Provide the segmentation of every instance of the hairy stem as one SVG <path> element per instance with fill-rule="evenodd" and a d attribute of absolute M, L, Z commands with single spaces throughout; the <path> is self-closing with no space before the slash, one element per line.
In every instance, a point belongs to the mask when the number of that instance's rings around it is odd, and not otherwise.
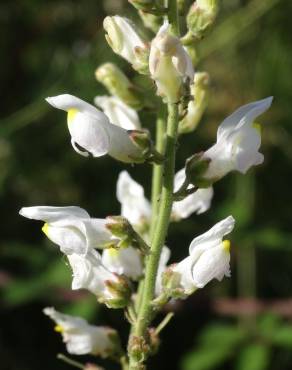
<path fill-rule="evenodd" d="M 137 337 L 144 337 L 147 329 L 152 319 L 153 309 L 151 303 L 154 297 L 155 289 L 155 284 L 161 251 L 165 242 L 169 224 L 173 200 L 173 184 L 174 178 L 175 156 L 178 121 L 178 109 L 177 104 L 168 104 L 168 118 L 167 127 L 166 148 L 165 153 L 166 159 L 163 168 L 163 179 L 162 188 L 159 211 L 156 225 L 151 244 L 151 253 L 147 260 L 146 266 L 143 298 L 137 321 L 133 329 L 133 335 Z M 135 359 L 130 357 L 130 365 L 129 369 L 133 370 L 138 368 L 138 364 L 136 363 Z"/>

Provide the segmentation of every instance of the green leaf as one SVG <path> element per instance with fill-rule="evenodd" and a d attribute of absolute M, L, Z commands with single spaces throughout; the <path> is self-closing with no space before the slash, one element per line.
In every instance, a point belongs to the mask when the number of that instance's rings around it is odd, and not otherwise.
<path fill-rule="evenodd" d="M 231 354 L 231 349 L 226 346 L 211 347 L 203 346 L 205 347 L 195 349 L 191 352 L 185 355 L 182 359 L 180 369 L 183 370 L 207 370 L 212 369 L 223 363 Z"/>
<path fill-rule="evenodd" d="M 274 334 L 272 338 L 272 340 L 273 344 L 286 348 L 292 348 L 292 325 L 287 325 L 278 329 Z"/>
<path fill-rule="evenodd" d="M 270 313 L 264 315 L 259 319 L 258 324 L 258 330 L 261 335 L 265 338 L 270 340 L 271 338 L 278 329 L 281 323 L 281 321 L 280 317 L 274 314 Z"/>
<path fill-rule="evenodd" d="M 203 332 L 200 336 L 199 340 L 201 344 L 208 347 L 213 345 L 218 346 L 234 346 L 243 340 L 244 340 L 246 335 L 243 329 L 239 327 L 231 325 L 217 324 L 213 324 L 215 325 L 208 326 Z"/>
<path fill-rule="evenodd" d="M 264 344 L 260 343 L 253 343 L 243 348 L 239 355 L 238 360 L 236 367 L 236 370 L 263 370 L 267 368 L 269 363 L 270 355 L 270 348 Z"/>

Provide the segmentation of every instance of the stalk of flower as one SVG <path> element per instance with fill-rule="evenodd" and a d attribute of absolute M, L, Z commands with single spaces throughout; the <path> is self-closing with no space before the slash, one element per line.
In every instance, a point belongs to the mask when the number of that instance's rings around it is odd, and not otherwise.
<path fill-rule="evenodd" d="M 99 302 L 103 303 L 110 308 L 123 308 L 128 305 L 131 295 L 131 288 L 128 279 L 124 276 L 115 274 L 105 267 L 99 254 L 96 250 L 90 250 L 86 255 L 72 254 L 67 256 L 73 272 L 72 288 L 73 290 L 86 289 L 93 293 L 97 298 Z"/>
<path fill-rule="evenodd" d="M 149 60 L 149 67 L 151 78 L 155 81 L 157 88 L 157 92 L 167 103 L 177 103 L 183 95 L 184 85 L 187 81 L 193 81 L 194 77 L 194 72 L 191 60 L 189 56 L 178 38 L 170 34 L 169 24 L 165 22 L 158 32 L 156 36 L 152 41 L 151 44 Z"/>
<path fill-rule="evenodd" d="M 43 311 L 45 315 L 49 316 L 56 324 L 55 331 L 61 333 L 64 342 L 69 353 L 75 355 L 80 355 L 91 354 L 103 357 L 108 357 L 120 352 L 120 344 L 118 334 L 114 329 L 106 327 L 89 325 L 87 321 L 82 318 L 68 315 L 58 312 L 52 307 L 46 307 Z"/>
<path fill-rule="evenodd" d="M 230 243 L 227 239 L 223 241 L 223 237 L 231 232 L 234 227 L 235 221 L 232 216 L 228 216 L 227 218 L 214 225 L 210 230 L 196 238 L 191 243 L 189 249 L 189 256 L 180 262 L 169 267 L 163 277 L 163 288 L 169 296 L 184 298 L 191 294 L 197 289 L 202 288 L 213 279 L 222 280 L 224 276 L 230 277 Z"/>
<path fill-rule="evenodd" d="M 148 65 L 149 49 L 146 42 L 138 35 L 135 25 L 128 19 L 124 17 L 116 16 L 109 16 L 104 19 L 103 24 L 104 28 L 107 33 L 105 37 L 107 41 L 115 53 L 116 53 L 132 64 L 133 68 L 138 71 L 142 73 L 147 74 L 148 70 Z"/>
<path fill-rule="evenodd" d="M 121 127 L 127 130 L 141 130 L 141 125 L 138 114 L 135 110 L 128 106 L 122 101 L 118 97 L 112 96 L 97 96 L 94 100 L 95 105 L 102 109 L 105 114 L 109 119 L 111 123 Z"/>
<path fill-rule="evenodd" d="M 106 226 L 107 220 L 105 219 L 90 218 L 89 214 L 82 208 L 73 206 L 69 207 L 36 206 L 34 207 L 23 207 L 19 213 L 26 218 L 37 220 L 41 220 L 45 222 L 42 230 L 50 240 L 59 246 L 61 251 L 67 255 L 70 255 L 74 253 L 84 255 L 90 250 L 94 248 L 104 248 L 110 242 L 115 244 L 118 240 L 114 238 Z"/>
<path fill-rule="evenodd" d="M 86 157 L 90 154 L 94 157 L 99 157 L 108 154 L 117 160 L 130 163 L 137 162 L 143 162 L 144 160 L 142 153 L 138 146 L 133 143 L 127 130 L 112 124 L 110 122 L 106 115 L 93 106 L 74 96 L 67 94 L 46 98 L 47 102 L 56 108 L 67 112 L 67 116 L 68 128 L 71 135 L 71 142 L 73 147 L 76 152 Z"/>

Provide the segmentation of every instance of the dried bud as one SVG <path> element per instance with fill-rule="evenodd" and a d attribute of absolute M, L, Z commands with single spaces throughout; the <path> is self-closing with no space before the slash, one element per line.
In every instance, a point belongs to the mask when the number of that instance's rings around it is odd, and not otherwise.
<path fill-rule="evenodd" d="M 160 344 L 160 339 L 158 334 L 157 333 L 155 328 L 149 328 L 148 332 L 149 338 L 150 349 L 151 355 L 152 355 L 156 354 L 159 348 Z"/>
<path fill-rule="evenodd" d="M 164 272 L 162 275 L 162 285 L 164 294 L 169 298 L 171 297 L 177 299 L 182 299 L 186 297 L 183 289 L 182 288 L 180 283 L 181 279 L 181 275 L 173 270 L 175 265 L 170 265 Z"/>
<path fill-rule="evenodd" d="M 123 308 L 127 306 L 130 300 L 132 292 L 129 280 L 125 277 L 121 275 L 117 276 L 118 281 L 109 280 L 105 282 L 105 284 L 110 294 L 110 297 L 106 297 L 106 296 L 99 298 L 98 301 L 105 304 L 108 308 L 112 308 L 116 309 L 119 308 Z"/>
<path fill-rule="evenodd" d="M 138 363 L 143 363 L 148 357 L 150 353 L 150 347 L 149 345 L 143 337 L 133 336 L 131 336 L 128 347 L 128 351 L 131 357 Z"/>
<path fill-rule="evenodd" d="M 105 63 L 96 69 L 95 74 L 97 80 L 105 86 L 112 95 L 116 96 L 122 100 L 126 104 L 136 110 L 141 109 L 143 105 L 141 98 L 139 95 L 138 91 L 125 75 L 118 67 L 111 63 Z"/>

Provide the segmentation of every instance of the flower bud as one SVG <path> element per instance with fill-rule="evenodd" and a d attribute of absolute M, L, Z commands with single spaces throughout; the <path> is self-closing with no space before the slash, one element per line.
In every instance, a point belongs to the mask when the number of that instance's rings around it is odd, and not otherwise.
<path fill-rule="evenodd" d="M 170 34 L 169 29 L 169 24 L 165 23 L 160 29 L 156 36 L 151 43 L 149 62 L 149 70 L 152 78 L 155 82 L 157 87 L 157 92 L 167 103 L 178 103 L 183 94 L 184 90 L 184 84 L 188 81 L 193 81 L 194 73 L 191 60 L 178 38 Z"/>
<path fill-rule="evenodd" d="M 207 106 L 209 85 L 209 77 L 208 73 L 204 72 L 197 72 L 194 79 L 194 83 L 191 85 L 190 92 L 192 96 L 192 100 L 188 103 L 187 112 L 186 116 L 180 121 L 179 126 L 179 133 L 183 134 L 191 132 L 196 129 L 197 125 L 198 125 Z"/>
<path fill-rule="evenodd" d="M 218 11 L 218 0 L 196 0 L 190 8 L 189 12 L 187 16 L 187 25 L 190 32 L 194 37 L 199 39 L 203 37 L 207 31 L 214 22 Z"/>
<path fill-rule="evenodd" d="M 155 33 L 157 33 L 163 21 L 163 19 L 161 16 L 157 16 L 147 12 L 148 11 L 139 10 L 139 14 L 145 27 L 149 29 Z"/>
<path fill-rule="evenodd" d="M 97 80 L 105 86 L 112 95 L 116 96 L 120 99 L 127 105 L 134 109 L 138 110 L 143 107 L 143 103 L 141 98 L 137 90 L 122 71 L 118 67 L 111 63 L 105 63 L 96 69 L 95 74 Z"/>
<path fill-rule="evenodd" d="M 140 250 L 144 254 L 148 254 L 149 250 L 149 247 L 136 231 L 134 230 L 132 226 L 127 219 L 121 216 L 111 216 L 107 218 L 109 222 L 107 223 L 106 227 L 111 231 L 112 235 L 121 239 L 119 243 L 117 244 L 117 248 L 126 248 L 130 246 L 130 245 Z"/>
<path fill-rule="evenodd" d="M 109 16 L 104 19 L 104 28 L 107 33 L 105 37 L 107 41 L 115 53 L 116 53 L 125 59 L 132 64 L 133 68 L 138 71 L 145 74 L 148 70 L 148 63 L 149 49 L 144 41 L 140 37 L 135 29 L 135 25 L 131 21 L 126 18 L 118 16 Z"/>

